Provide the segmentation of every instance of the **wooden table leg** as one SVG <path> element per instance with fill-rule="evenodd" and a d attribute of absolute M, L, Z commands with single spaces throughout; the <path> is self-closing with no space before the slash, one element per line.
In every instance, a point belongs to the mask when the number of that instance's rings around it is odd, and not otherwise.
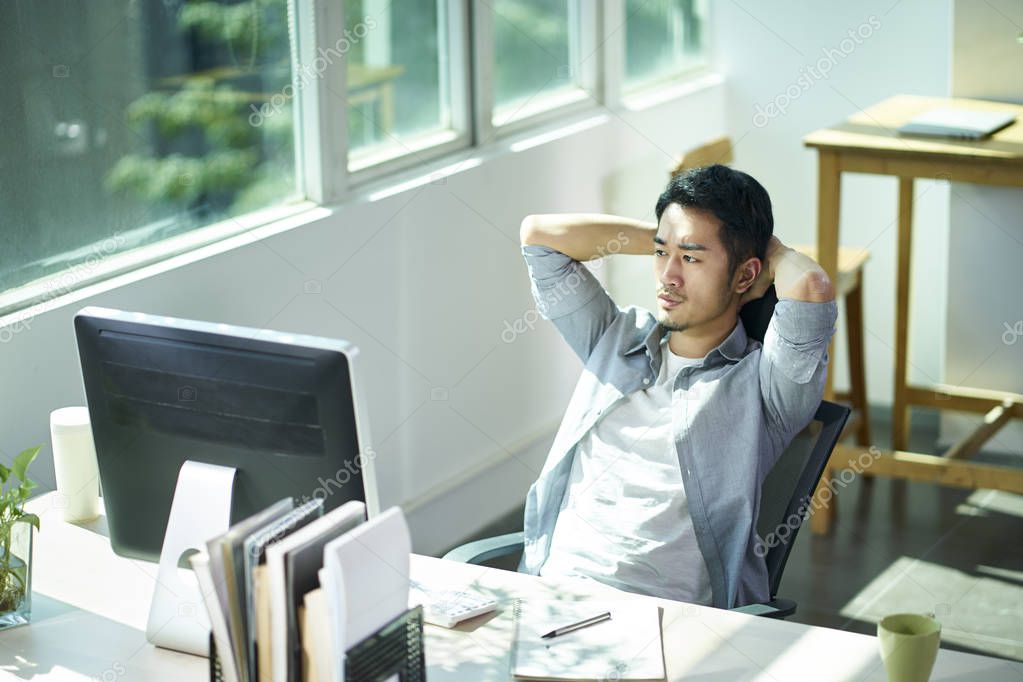
<path fill-rule="evenodd" d="M 855 286 L 845 295 L 847 344 L 848 349 L 851 403 L 859 413 L 859 422 L 856 432 L 856 444 L 866 447 L 872 445 L 870 429 L 869 406 L 865 377 L 865 356 L 862 296 L 863 290 L 862 269 L 855 274 Z"/>
<path fill-rule="evenodd" d="M 833 282 L 838 283 L 838 260 L 841 172 L 837 152 L 820 149 L 819 155 L 817 250 L 818 262 Z M 816 510 L 810 521 L 811 531 L 816 534 L 823 534 L 828 532 L 837 514 L 837 501 L 829 488 L 831 477 L 830 463 L 825 469 L 815 492 Z M 832 371 L 830 366 L 825 380 L 824 399 L 831 400 L 834 396 Z M 829 346 L 829 362 L 833 363 L 834 351 L 834 339 Z M 827 488 L 827 494 L 821 494 Z"/>
<path fill-rule="evenodd" d="M 835 152 L 820 150 L 819 159 L 817 250 L 817 261 L 837 287 L 838 277 L 839 222 L 840 210 L 840 186 L 841 174 L 838 163 L 838 156 Z M 832 401 L 834 393 L 832 373 L 829 368 L 826 378 L 824 399 Z M 829 346 L 829 358 L 833 359 L 834 341 Z"/>
<path fill-rule="evenodd" d="M 894 396 L 892 422 L 892 449 L 907 451 L 910 423 L 907 382 L 909 309 L 913 211 L 913 191 L 914 179 L 910 177 L 899 177 L 899 198 L 896 288 L 894 374 Z"/>
<path fill-rule="evenodd" d="M 814 494 L 814 500 L 812 504 L 814 511 L 810 518 L 810 524 L 811 532 L 818 535 L 827 534 L 830 530 L 837 513 L 837 498 L 830 488 L 832 476 L 832 467 L 830 463 L 826 466 Z"/>

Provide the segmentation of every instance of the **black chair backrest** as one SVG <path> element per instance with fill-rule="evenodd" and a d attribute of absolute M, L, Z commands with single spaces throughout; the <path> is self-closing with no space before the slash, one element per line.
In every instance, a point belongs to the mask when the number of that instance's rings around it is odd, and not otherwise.
<path fill-rule="evenodd" d="M 761 501 L 756 530 L 767 547 L 766 559 L 771 598 L 776 597 L 785 565 L 806 512 L 813 513 L 812 498 L 831 453 L 837 442 L 851 411 L 848 407 L 822 400 L 811 423 L 793 439 L 766 477 L 761 488 Z"/>
<path fill-rule="evenodd" d="M 740 309 L 739 315 L 748 337 L 763 342 L 775 305 L 778 300 L 774 284 L 772 284 L 761 298 L 749 302 Z"/>

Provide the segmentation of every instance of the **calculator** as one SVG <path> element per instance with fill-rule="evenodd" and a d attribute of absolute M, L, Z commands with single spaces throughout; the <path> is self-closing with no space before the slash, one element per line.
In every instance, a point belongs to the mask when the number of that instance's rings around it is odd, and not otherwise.
<path fill-rule="evenodd" d="M 423 617 L 425 622 L 449 628 L 471 618 L 496 610 L 497 600 L 464 590 L 429 590 L 417 583 L 411 582 L 411 602 L 421 603 L 423 607 Z"/>

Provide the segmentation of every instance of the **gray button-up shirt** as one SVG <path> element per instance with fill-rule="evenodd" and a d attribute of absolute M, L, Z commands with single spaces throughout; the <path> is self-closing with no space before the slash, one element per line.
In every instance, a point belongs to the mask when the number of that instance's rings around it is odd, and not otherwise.
<path fill-rule="evenodd" d="M 755 530 L 762 481 L 792 438 L 810 422 L 822 397 L 828 359 L 827 350 L 837 315 L 836 302 L 818 303 L 781 299 L 777 304 L 763 344 L 748 338 L 740 320 L 727 338 L 696 365 L 680 370 L 673 387 L 673 409 L 679 410 L 674 436 L 682 478 L 698 543 L 709 572 L 714 606 L 726 609 L 770 599 L 765 560 L 753 550 L 761 541 Z M 521 248 L 528 267 L 538 311 L 554 325 L 585 365 L 543 468 L 527 495 L 524 522 L 525 550 L 518 570 L 536 575 L 549 555 L 550 542 L 579 442 L 594 424 L 624 397 L 650 386 L 658 375 L 662 358 L 658 345 L 666 331 L 650 311 L 633 306 L 619 309 L 585 265 L 547 246 L 526 245 Z"/>

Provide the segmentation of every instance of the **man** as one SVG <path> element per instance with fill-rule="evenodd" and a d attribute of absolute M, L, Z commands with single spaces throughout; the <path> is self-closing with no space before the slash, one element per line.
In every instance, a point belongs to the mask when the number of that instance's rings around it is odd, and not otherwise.
<path fill-rule="evenodd" d="M 524 520 L 525 550 L 519 570 L 530 573 L 594 579 L 624 590 L 726 608 L 769 600 L 768 578 L 755 527 L 761 482 L 789 442 L 812 418 L 822 397 L 829 343 L 837 314 L 832 284 L 818 264 L 786 247 L 774 236 L 770 199 L 761 184 L 746 174 L 717 164 L 675 176 L 656 204 L 657 225 L 611 216 L 574 214 L 528 216 L 521 225 L 521 242 L 539 312 L 554 324 L 585 366 L 544 467 L 528 494 Z M 582 262 L 609 253 L 652 254 L 659 306 L 656 314 L 638 307 L 618 308 Z M 749 339 L 737 314 L 743 304 L 761 296 L 773 282 L 779 299 L 763 343 Z"/>

